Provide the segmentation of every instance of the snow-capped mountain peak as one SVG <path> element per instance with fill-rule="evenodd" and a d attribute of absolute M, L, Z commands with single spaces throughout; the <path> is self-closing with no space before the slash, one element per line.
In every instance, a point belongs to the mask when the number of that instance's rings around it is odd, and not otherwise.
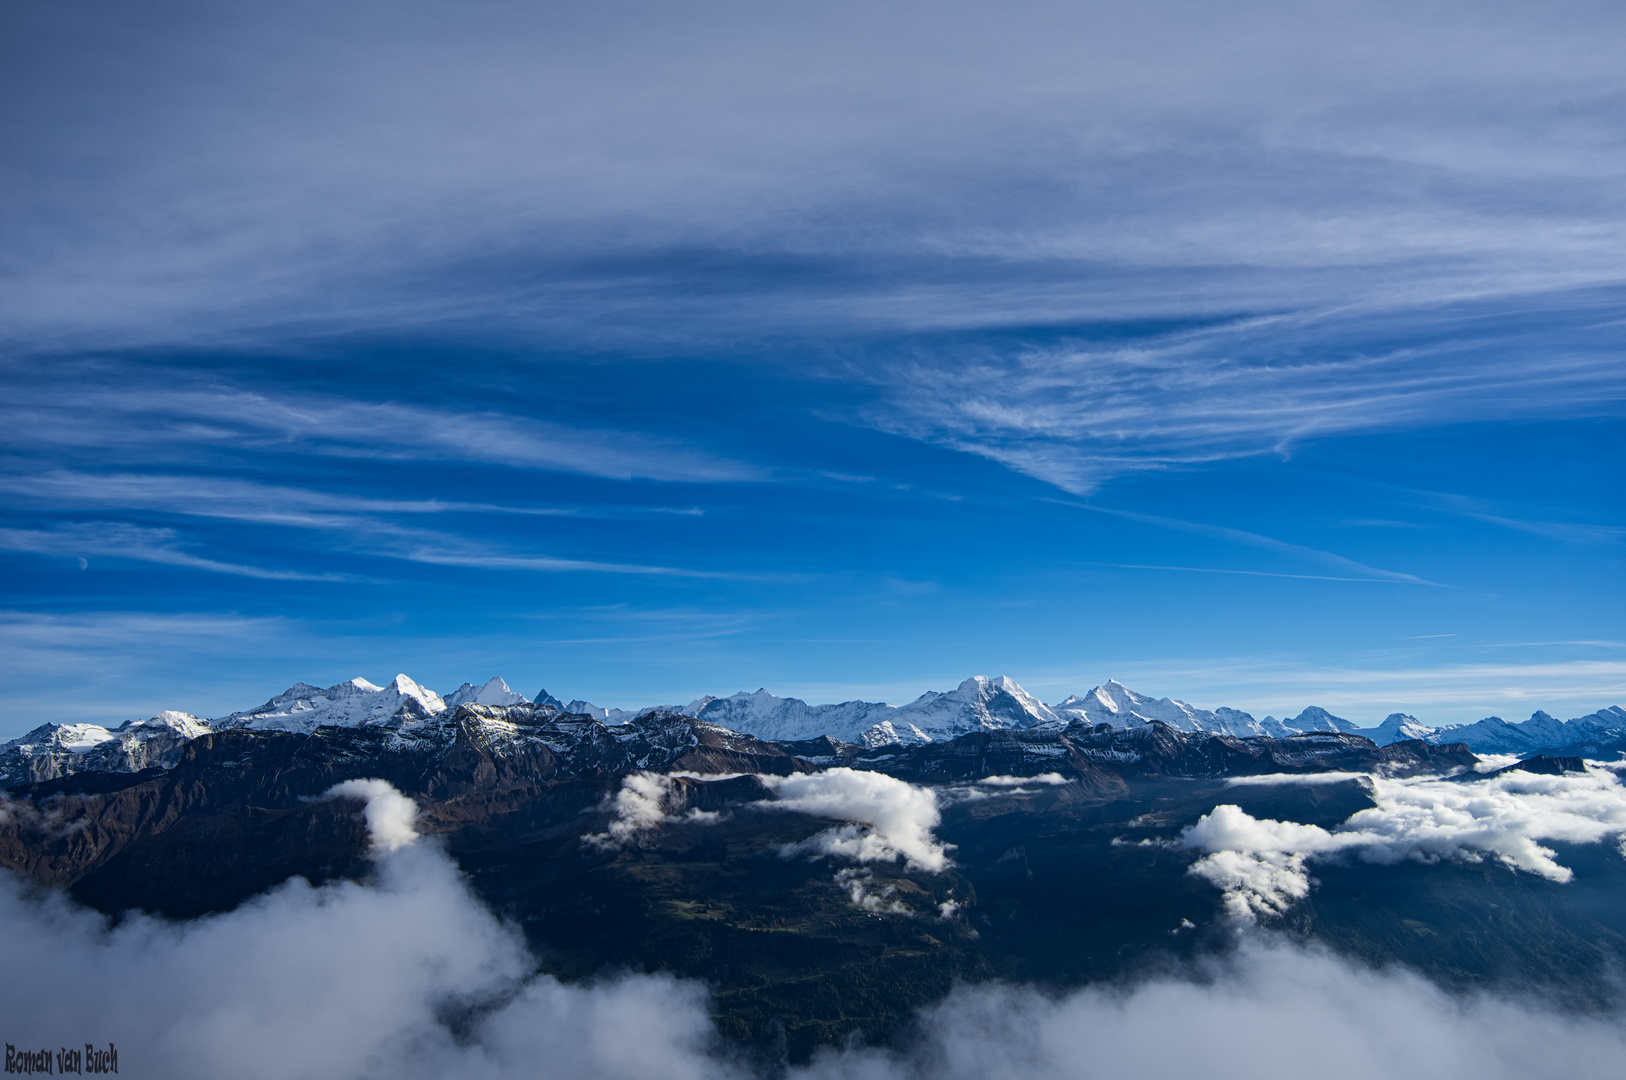
<path fill-rule="evenodd" d="M 1048 707 L 1010 678 L 978 675 L 945 692 L 929 691 L 903 706 L 860 700 L 818 705 L 774 695 L 765 688 L 721 698 L 703 696 L 684 706 L 654 706 L 633 710 L 600 707 L 579 699 L 565 703 L 543 690 L 535 704 L 561 712 L 587 716 L 617 727 L 653 712 L 681 713 L 731 731 L 787 742 L 828 737 L 873 746 L 946 740 L 975 731 L 1052 729 L 1078 723 L 1126 728 L 1159 722 L 1186 733 L 1204 732 L 1237 737 L 1281 737 L 1310 732 L 1347 732 L 1363 735 L 1382 745 L 1415 739 L 1437 744 L 1464 742 L 1476 753 L 1557 753 L 1614 758 L 1626 752 L 1626 709 L 1616 705 L 1564 722 L 1540 710 L 1521 724 L 1491 716 L 1476 723 L 1433 728 L 1404 713 L 1393 713 L 1376 728 L 1364 729 L 1315 705 L 1283 721 L 1222 707 L 1210 711 L 1167 697 L 1153 699 L 1113 679 Z M 310 733 L 323 726 L 385 726 L 404 734 L 432 726 L 462 706 L 503 707 L 527 701 L 498 676 L 480 685 L 465 683 L 444 698 L 401 673 L 383 687 L 357 677 L 323 689 L 300 681 L 256 708 L 208 721 L 184 712 L 167 711 L 111 729 L 92 723 L 45 724 L 0 747 L 0 782 L 40 781 L 87 769 L 120 772 L 175 764 L 185 743 L 213 731 L 244 729 Z"/>
<path fill-rule="evenodd" d="M 96 724 L 45 724 L 0 747 L 0 777 L 12 782 L 49 780 L 78 771 L 136 772 L 154 766 L 169 768 L 177 762 L 185 743 L 210 731 L 208 722 L 186 713 L 167 710 L 147 719 L 129 721 L 112 730 Z"/>
<path fill-rule="evenodd" d="M 1544 711 L 1537 711 L 1526 721 L 1515 724 L 1495 715 L 1473 723 L 1433 728 L 1418 724 L 1412 734 L 1398 737 L 1421 738 L 1433 744 L 1464 743 L 1477 754 L 1523 754 L 1569 750 L 1586 753 L 1601 752 L 1613 757 L 1616 751 L 1603 749 L 1620 742 L 1626 730 L 1626 708 L 1611 706 L 1591 714 L 1562 722 Z M 1392 716 L 1374 731 L 1361 732 L 1384 745 Z"/>
<path fill-rule="evenodd" d="M 1170 698 L 1157 699 L 1141 694 L 1113 679 L 1081 696 L 1071 696 L 1054 707 L 1056 713 L 1069 720 L 1078 720 L 1094 725 L 1104 723 L 1117 727 L 1136 727 L 1157 721 L 1186 732 L 1206 731 L 1245 737 L 1273 734 L 1267 727 L 1246 713 L 1231 709 L 1204 710 Z"/>
<path fill-rule="evenodd" d="M 929 691 L 910 703 L 898 708 L 890 719 L 895 726 L 905 725 L 928 736 L 932 740 L 954 737 L 969 731 L 1044 726 L 1063 726 L 1067 722 L 1008 677 L 972 676 L 951 691 L 941 693 Z"/>
<path fill-rule="evenodd" d="M 445 708 L 454 710 L 464 704 L 476 704 L 496 706 L 504 706 L 523 703 L 528 700 L 522 695 L 513 691 L 501 677 L 494 676 L 479 688 L 468 682 L 463 683 L 458 689 L 444 698 Z"/>
<path fill-rule="evenodd" d="M 896 711 L 893 705 L 858 700 L 813 706 L 797 698 L 779 698 L 763 688 L 754 693 L 739 692 L 728 697 L 703 699 L 691 706 L 691 715 L 721 727 L 770 739 L 796 740 L 827 735 L 846 741 L 859 741 L 863 733 Z"/>
<path fill-rule="evenodd" d="M 1361 732 L 1381 746 L 1386 746 L 1395 742 L 1418 739 L 1426 739 L 1438 730 L 1420 722 L 1416 717 L 1402 713 L 1392 713 L 1374 730 Z"/>
<path fill-rule="evenodd" d="M 383 688 L 360 678 L 350 679 L 321 691 L 301 682 L 256 709 L 232 714 L 213 722 L 211 726 L 218 730 L 245 728 L 310 732 L 321 726 L 357 726 L 387 723 L 396 720 L 407 722 L 427 719 L 446 711 L 447 705 L 439 695 L 421 686 L 404 674 L 400 674 Z"/>
<path fill-rule="evenodd" d="M 1313 705 L 1306 708 L 1296 717 L 1281 722 L 1285 725 L 1299 732 L 1323 731 L 1356 732 L 1360 730 L 1358 725 L 1348 720 L 1334 715 L 1323 708 Z"/>

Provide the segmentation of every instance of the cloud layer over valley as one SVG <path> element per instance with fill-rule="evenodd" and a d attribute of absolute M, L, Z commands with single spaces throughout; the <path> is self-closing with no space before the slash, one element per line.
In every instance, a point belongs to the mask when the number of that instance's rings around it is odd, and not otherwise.
<path fill-rule="evenodd" d="M 1491 857 L 1510 867 L 1562 883 L 1574 876 L 1541 841 L 1591 844 L 1612 841 L 1626 845 L 1626 789 L 1617 770 L 1591 764 L 1583 774 L 1544 775 L 1516 769 L 1482 779 L 1359 777 L 1370 785 L 1376 806 L 1356 813 L 1335 829 L 1274 820 L 1259 820 L 1234 805 L 1221 805 L 1182 833 L 1183 845 L 1207 853 L 1190 870 L 1224 891 L 1227 910 L 1240 921 L 1279 914 L 1311 891 L 1307 860 L 1352 852 L 1371 864 L 1452 859 L 1475 862 Z M 1260 776 L 1233 780 L 1233 786 L 1327 783 L 1357 779 L 1348 773 L 1315 776 Z"/>
<path fill-rule="evenodd" d="M 518 933 L 482 906 L 435 843 L 403 841 L 395 793 L 377 783 L 342 794 L 366 794 L 378 861 L 372 880 L 313 888 L 296 879 L 226 914 L 174 924 L 131 915 L 114 926 L 64 900 L 0 881 L 0 915 L 8 928 L 0 954 L 9 976 L 0 985 L 7 1035 L 54 1045 L 112 1041 L 119 1048 L 121 1075 L 183 1079 L 215 1076 L 483 1080 L 539 1075 L 633 1080 L 657 1074 L 683 1080 L 744 1080 L 757 1068 L 720 1044 L 709 1023 L 705 988 L 651 975 L 567 986 L 539 974 Z M 1404 970 L 1374 971 L 1259 936 L 1231 956 L 1181 972 L 1055 996 L 1016 986 L 964 987 L 924 1013 L 916 1035 L 900 1050 L 832 1050 L 789 1075 L 807 1080 L 1165 1077 L 1189 1070 L 1196 1061 L 1215 1077 L 1293 1078 L 1310 1069 L 1328 1077 L 1468 1078 L 1613 1076 L 1626 1043 L 1620 1016 L 1558 1014 L 1533 1001 L 1482 995 L 1452 997 Z M 388 821 L 398 844 L 391 849 L 377 830 Z"/>

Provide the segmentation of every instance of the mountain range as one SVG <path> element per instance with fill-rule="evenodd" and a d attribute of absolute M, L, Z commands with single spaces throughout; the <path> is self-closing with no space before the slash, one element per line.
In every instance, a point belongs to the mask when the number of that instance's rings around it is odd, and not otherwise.
<path fill-rule="evenodd" d="M 1397 712 L 1370 729 L 1311 705 L 1294 717 L 1257 719 L 1247 712 L 1224 707 L 1208 711 L 1168 697 L 1152 698 L 1113 681 L 1047 706 L 1008 677 L 973 676 L 947 692 L 930 691 L 903 706 L 858 700 L 818 705 L 760 690 L 636 710 L 606 709 L 579 699 L 565 702 L 544 690 L 529 700 L 497 676 L 479 685 L 466 682 L 443 697 L 403 674 L 381 687 L 358 677 L 324 689 L 300 682 L 259 706 L 210 720 L 172 710 L 111 729 L 92 724 L 44 724 L 0 747 L 0 784 L 35 782 L 82 771 L 134 771 L 173 765 L 186 742 L 210 731 L 246 730 L 309 733 L 323 727 L 387 727 L 403 737 L 466 704 L 500 707 L 529 703 L 561 715 L 587 716 L 613 727 L 656 712 L 686 715 L 727 730 L 767 740 L 802 741 L 825 737 L 864 747 L 934 743 L 981 731 L 1013 730 L 1060 731 L 1075 723 L 1129 730 L 1156 722 L 1181 732 L 1278 739 L 1313 731 L 1361 735 L 1381 746 L 1413 739 L 1436 745 L 1462 743 L 1475 753 L 1615 758 L 1626 751 L 1626 709 L 1615 705 L 1563 722 L 1540 710 L 1520 724 L 1492 717 L 1470 724 L 1434 727 Z"/>
<path fill-rule="evenodd" d="M 0 807 L 0 867 L 112 917 L 135 909 L 179 921 L 232 910 L 291 881 L 377 883 L 388 846 L 428 837 L 428 859 L 450 859 L 474 895 L 521 933 L 539 971 L 589 985 L 620 972 L 665 972 L 708 985 L 717 1032 L 773 1076 L 829 1047 L 905 1040 L 917 1011 L 965 984 L 993 980 L 1069 986 L 1232 949 L 1237 922 L 1256 920 L 1377 966 L 1405 963 L 1448 986 L 1533 985 L 1590 1007 L 1615 1001 L 1615 972 L 1626 966 L 1622 786 L 1612 770 L 1575 759 L 1482 760 L 1460 742 L 1401 739 L 1386 745 L 1341 729 L 1242 737 L 1193 729 L 1212 714 L 1110 685 L 1059 706 L 1044 706 L 1007 679 L 975 679 L 903 706 L 822 706 L 751 693 L 607 722 L 543 694 L 528 702 L 497 679 L 439 696 L 403 676 L 382 687 L 355 679 L 323 690 L 301 684 L 258 707 L 206 722 L 173 711 L 111 731 L 79 724 L 40 729 L 6 748 Z M 706 716 L 802 735 L 835 719 L 909 740 L 765 739 L 725 728 Z M 1535 841 L 1577 837 L 1556 854 Z"/>

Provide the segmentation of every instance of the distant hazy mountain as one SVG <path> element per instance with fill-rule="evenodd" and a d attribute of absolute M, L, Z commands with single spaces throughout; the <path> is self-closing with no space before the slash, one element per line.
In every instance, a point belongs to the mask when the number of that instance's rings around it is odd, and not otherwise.
<path fill-rule="evenodd" d="M 1616 746 L 1626 735 L 1626 708 L 1611 706 L 1588 715 L 1562 722 L 1541 710 L 1522 723 L 1511 723 L 1499 717 L 1490 717 L 1471 724 L 1430 727 L 1407 715 L 1394 713 L 1377 728 L 1357 731 L 1382 745 L 1410 738 L 1420 739 L 1434 744 L 1463 743 L 1476 753 L 1525 755 L 1541 752 L 1574 756 L 1615 756 L 1623 747 Z"/>

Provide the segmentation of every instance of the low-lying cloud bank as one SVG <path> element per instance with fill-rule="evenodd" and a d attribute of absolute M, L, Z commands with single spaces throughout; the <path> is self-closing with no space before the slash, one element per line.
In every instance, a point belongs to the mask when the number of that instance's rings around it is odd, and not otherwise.
<path fill-rule="evenodd" d="M 756 777 L 777 797 L 748 805 L 767 811 L 793 811 L 842 823 L 781 850 L 786 857 L 827 856 L 860 863 L 905 860 L 909 868 L 937 873 L 949 867 L 948 847 L 933 836 L 941 817 L 935 791 L 878 773 L 839 767 L 812 774 Z M 628 775 L 609 804 L 613 815 L 604 832 L 585 836 L 587 845 L 607 850 L 636 842 L 642 835 L 664 824 L 710 824 L 722 819 L 719 813 L 692 809 L 681 815 L 672 813 L 673 777 L 663 774 L 640 772 Z M 692 779 L 726 779 L 724 775 L 681 774 Z"/>
<path fill-rule="evenodd" d="M 401 825 L 400 796 L 381 783 L 351 793 L 367 798 L 377 860 L 375 880 L 314 888 L 296 879 L 227 914 L 176 924 L 135 916 L 116 926 L 55 894 L 39 895 L 7 876 L 0 884 L 1 1037 L 24 1048 L 116 1043 L 122 1075 L 187 1080 L 193 1077 L 496 1080 L 516 1077 L 747 1080 L 751 1072 L 715 1037 L 703 987 L 662 977 L 628 977 L 583 987 L 539 976 L 519 934 L 484 907 L 437 845 L 408 839 L 391 848 L 376 831 Z M 1091 989 L 1057 997 L 1018 987 L 965 987 L 924 1013 L 915 1043 L 898 1051 L 834 1050 L 789 1074 L 797 1080 L 997 1080 L 1001 1078 L 1168 1077 L 1199 1071 L 1209 1077 L 1462 1078 L 1615 1076 L 1626 1047 L 1622 1017 L 1568 1017 L 1531 1000 L 1450 997 L 1412 974 L 1363 970 L 1325 955 L 1259 939 L 1226 962 L 1125 988 Z"/>
<path fill-rule="evenodd" d="M 636 842 L 644 835 L 662 825 L 684 821 L 696 824 L 710 824 L 722 819 L 720 813 L 692 809 L 682 815 L 672 814 L 668 808 L 674 796 L 674 777 L 665 774 L 646 772 L 636 772 L 628 775 L 615 795 L 609 802 L 612 816 L 604 832 L 585 835 L 582 840 L 586 846 L 606 851 L 615 850 Z"/>
<path fill-rule="evenodd" d="M 1198 1075 L 1225 1080 L 1369 1077 L 1493 1080 L 1503 1077 L 1588 1077 L 1613 1075 L 1626 1041 L 1620 1018 L 1581 1018 L 1561 1016 L 1536 1002 L 1486 997 L 1455 999 L 1409 972 L 1362 970 L 1329 955 L 1259 940 L 1246 945 L 1231 961 L 1186 976 L 1150 980 L 1130 989 L 1089 989 L 1056 998 L 1022 987 L 964 987 L 925 1015 L 920 1040 L 905 1053 L 850 1052 L 828 1056 L 806 1072 L 807 1080 L 915 1080 L 1003 1080 L 1007 1078 L 1174 1078 Z"/>
<path fill-rule="evenodd" d="M 1235 805 L 1221 805 L 1182 832 L 1178 844 L 1202 854 L 1189 870 L 1221 890 L 1228 915 L 1242 923 L 1280 914 L 1310 894 L 1309 860 L 1348 855 L 1378 865 L 1447 859 L 1476 862 L 1489 858 L 1562 884 L 1574 875 L 1542 841 L 1590 844 L 1613 841 L 1626 853 L 1626 788 L 1616 770 L 1593 764 L 1585 772 L 1554 775 L 1514 770 L 1476 778 L 1395 778 L 1349 773 L 1244 777 L 1231 781 L 1233 786 L 1334 783 L 1360 779 L 1370 785 L 1376 806 L 1356 813 L 1335 829 L 1253 817 Z M 940 805 L 1066 783 L 1058 773 L 1029 778 L 992 776 L 975 783 L 934 789 L 873 772 L 838 767 L 817 773 L 758 778 L 776 797 L 749 805 L 761 811 L 793 811 L 841 823 L 779 850 L 785 858 L 812 857 L 859 864 L 903 861 L 910 870 L 939 873 L 952 866 L 951 848 L 934 835 L 941 820 Z M 611 850 L 633 842 L 659 826 L 672 823 L 709 824 L 720 815 L 691 809 L 680 816 L 670 810 L 674 780 L 662 774 L 636 773 L 627 777 L 611 802 L 612 817 L 605 831 L 583 838 L 587 845 Z M 863 910 L 904 915 L 909 909 L 872 885 L 872 875 L 860 867 L 839 870 L 835 879 Z"/>
<path fill-rule="evenodd" d="M 779 798 L 769 806 L 847 823 L 823 831 L 786 851 L 790 854 L 828 855 L 860 862 L 884 862 L 904 858 L 910 868 L 936 873 L 949 867 L 948 847 L 933 836 L 940 819 L 935 791 L 879 773 L 835 767 L 819 773 L 763 778 Z"/>
<path fill-rule="evenodd" d="M 1336 829 L 1255 818 L 1234 805 L 1221 805 L 1182 833 L 1185 847 L 1207 852 L 1190 871 L 1222 889 L 1229 914 L 1244 921 L 1280 912 L 1310 892 L 1306 860 L 1351 852 L 1370 864 L 1391 865 L 1408 859 L 1429 862 L 1446 859 L 1476 862 L 1493 857 L 1509 867 L 1564 884 L 1574 876 L 1541 841 L 1589 844 L 1614 840 L 1626 851 L 1626 789 L 1614 770 L 1590 764 L 1585 772 L 1550 775 L 1517 770 L 1470 781 L 1429 778 L 1393 779 L 1370 776 L 1376 806 L 1356 813 Z M 1319 776 L 1269 776 L 1238 779 L 1234 785 L 1314 783 L 1353 778 L 1351 773 Z"/>

